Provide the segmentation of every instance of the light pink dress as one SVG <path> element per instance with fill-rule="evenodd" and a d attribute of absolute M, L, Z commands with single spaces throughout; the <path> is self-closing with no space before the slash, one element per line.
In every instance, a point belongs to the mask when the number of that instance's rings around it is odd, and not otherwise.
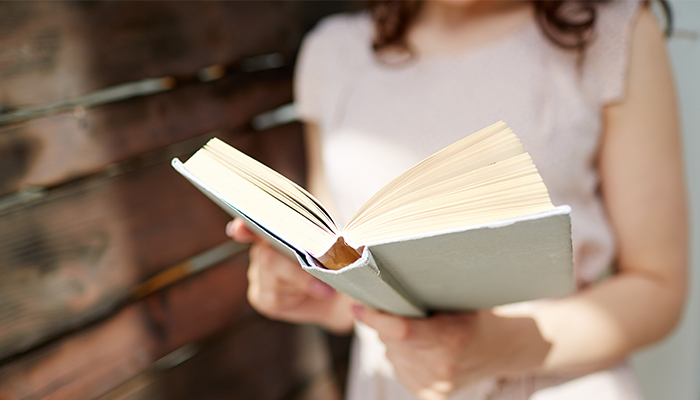
<path fill-rule="evenodd" d="M 300 54 L 295 82 L 297 111 L 302 119 L 319 123 L 322 134 L 322 154 L 326 175 L 339 212 L 338 218 L 342 224 L 378 189 L 404 170 L 440 149 L 499 120 L 507 122 L 518 136 L 538 167 L 555 205 L 571 205 L 575 265 L 578 282 L 582 285 L 597 280 L 609 270 L 615 254 L 615 242 L 598 191 L 598 174 L 595 163 L 602 127 L 602 107 L 624 97 L 631 29 L 639 6 L 636 1 L 615 1 L 600 5 L 594 41 L 587 51 L 582 65 L 577 65 L 577 54 L 557 48 L 542 35 L 535 21 L 497 41 L 460 53 L 415 60 L 404 66 L 388 66 L 378 61 L 371 50 L 372 22 L 367 14 L 333 16 L 322 21 L 305 39 Z M 571 381 L 569 377 L 526 377 L 515 380 L 487 380 L 461 390 L 453 399 L 641 399 L 633 376 L 625 365 Z M 350 400 L 409 399 L 413 396 L 395 379 L 392 367 L 385 357 L 383 346 L 372 329 L 358 324 L 353 352 L 348 396 Z"/>

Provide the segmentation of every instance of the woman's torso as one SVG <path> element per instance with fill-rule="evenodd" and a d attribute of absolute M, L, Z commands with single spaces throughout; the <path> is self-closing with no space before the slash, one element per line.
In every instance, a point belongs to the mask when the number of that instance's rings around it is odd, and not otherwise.
<path fill-rule="evenodd" d="M 594 281 L 610 267 L 615 253 L 614 239 L 599 195 L 595 159 L 602 128 L 601 112 L 604 105 L 621 97 L 624 90 L 625 58 L 629 29 L 615 29 L 614 24 L 633 19 L 636 4 L 616 5 L 612 12 L 602 13 L 598 23 L 612 32 L 601 38 L 580 64 L 575 53 L 558 48 L 543 37 L 534 20 L 507 36 L 461 53 L 416 60 L 397 66 L 382 64 L 373 54 L 371 48 L 372 26 L 368 15 L 336 16 L 324 21 L 305 42 L 297 75 L 297 103 L 301 117 L 319 122 L 322 134 L 322 153 L 325 172 L 342 224 L 378 189 L 401 172 L 438 150 L 480 129 L 500 120 L 507 122 L 522 141 L 525 150 L 530 153 L 547 186 L 554 205 L 571 205 L 575 265 L 580 285 Z M 383 355 L 383 346 L 369 328 L 359 327 L 350 390 L 350 399 L 404 398 L 408 394 L 393 378 L 390 365 Z M 466 390 L 459 398 L 482 398 L 509 385 L 490 381 Z M 561 383 L 566 377 L 527 381 L 530 389 L 520 391 L 528 394 L 540 386 Z"/>

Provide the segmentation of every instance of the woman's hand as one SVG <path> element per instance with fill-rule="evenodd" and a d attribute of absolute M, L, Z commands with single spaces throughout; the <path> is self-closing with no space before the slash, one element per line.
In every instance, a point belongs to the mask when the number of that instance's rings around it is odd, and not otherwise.
<path fill-rule="evenodd" d="M 533 319 L 528 317 L 502 316 L 490 311 L 455 314 L 441 314 L 425 319 L 405 318 L 387 314 L 359 305 L 353 305 L 352 309 L 356 319 L 375 329 L 386 346 L 388 359 L 393 364 L 397 378 L 421 400 L 445 399 L 462 387 L 488 377 L 515 375 L 532 371 L 542 364 L 551 346 L 541 335 Z"/>
<path fill-rule="evenodd" d="M 228 224 L 226 230 L 228 235 L 239 242 L 253 243 L 250 250 L 250 265 L 248 271 L 249 286 L 247 294 L 250 304 L 259 312 L 269 318 L 288 322 L 317 324 L 335 332 L 348 332 L 352 327 L 352 319 L 350 311 L 350 299 L 304 271 L 297 262 L 291 260 L 280 253 L 268 243 L 257 236 L 246 227 L 242 220 L 236 219 Z"/>

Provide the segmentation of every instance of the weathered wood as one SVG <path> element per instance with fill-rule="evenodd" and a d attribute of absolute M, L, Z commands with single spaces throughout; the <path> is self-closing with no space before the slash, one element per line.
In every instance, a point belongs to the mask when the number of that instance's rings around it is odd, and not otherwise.
<path fill-rule="evenodd" d="M 304 140 L 303 135 L 303 126 L 299 123 L 291 123 L 255 134 L 257 147 L 250 155 L 258 160 L 301 186 L 305 185 L 306 172 Z M 230 143 L 235 146 L 235 143 Z"/>
<path fill-rule="evenodd" d="M 182 1 L 174 2 L 99 1 L 95 2 L 65 2 L 0 2 L 0 109 L 10 109 L 30 105 L 51 103 L 78 96 L 109 86 L 150 77 L 173 76 L 195 77 L 199 69 L 217 64 L 231 65 L 251 56 L 280 52 L 289 60 L 296 50 L 302 34 L 299 9 L 304 3 L 283 1 L 205 2 Z"/>
<path fill-rule="evenodd" d="M 172 91 L 89 109 L 32 120 L 22 124 L 10 126 L 0 130 L 0 196 L 31 185 L 48 186 L 99 171 L 109 164 L 212 131 L 245 127 L 254 115 L 289 102 L 291 98 L 291 69 L 231 76 L 212 83 L 189 85 Z"/>
<path fill-rule="evenodd" d="M 278 67 L 291 62 L 302 33 L 318 17 L 336 9 L 339 2 L 0 2 L 0 113 L 29 106 L 76 105 L 71 101 L 116 84 L 163 76 L 175 89 L 154 95 L 83 108 L 8 125 L 6 119 L 0 130 L 0 197 L 35 185 L 49 188 L 44 199 L 10 206 L 0 198 L 0 340 L 0 399 L 93 399 L 146 372 L 153 361 L 193 341 L 198 342 L 235 323 L 241 324 L 228 340 L 202 342 L 202 354 L 147 386 L 167 385 L 163 398 L 198 398 L 198 393 L 243 398 L 334 398 L 328 379 L 320 380 L 296 363 L 299 328 L 257 319 L 252 326 L 240 322 L 251 315 L 244 299 L 246 258 L 241 255 L 124 307 L 136 284 L 174 264 L 179 263 L 226 240 L 222 227 L 230 218 L 170 168 L 167 159 L 193 151 L 213 133 L 303 184 L 303 150 L 299 123 L 259 133 L 243 132 L 251 117 L 291 100 L 291 67 Z M 278 55 L 271 58 L 254 58 L 271 52 Z M 318 397 L 304 397 L 310 387 Z M 216 65 L 203 74 L 200 68 Z M 249 72 L 270 67 L 274 70 Z"/>
<path fill-rule="evenodd" d="M 340 400 L 340 393 L 331 376 L 327 346 L 318 329 L 310 326 L 296 326 L 270 321 L 256 315 L 252 315 L 231 328 L 205 341 L 182 348 L 151 366 L 147 371 L 109 392 L 98 400 L 185 400 L 202 398 L 206 399 L 305 400 Z M 184 357 L 186 361 L 173 366 Z"/>
<path fill-rule="evenodd" d="M 238 257 L 180 283 L 161 293 L 153 295 L 120 311 L 113 318 L 31 352 L 0 367 L 0 397 L 4 400 L 35 399 L 64 399 L 68 400 L 93 399 L 143 371 L 155 360 L 190 342 L 202 339 L 229 325 L 249 312 L 245 302 L 245 257 Z"/>
<path fill-rule="evenodd" d="M 0 213 L 0 358 L 25 350 L 48 338 L 97 318 L 117 306 L 130 295 L 136 284 L 166 267 L 176 264 L 227 240 L 224 231 L 228 216 L 170 167 L 168 158 L 179 155 L 165 150 L 158 164 L 113 177 L 96 178 L 52 190 L 45 199 Z M 303 182 L 303 155 L 302 134 L 299 124 L 290 124 L 262 132 L 236 133 L 221 132 L 221 138 L 276 168 L 299 182 Z M 286 157 L 269 157 L 280 152 L 282 148 Z M 202 145 L 211 135 L 196 139 Z M 278 150 L 272 153 L 270 146 Z"/>
<path fill-rule="evenodd" d="M 130 295 L 130 290 L 143 276 L 177 262 L 226 240 L 221 229 L 227 217 L 175 177 L 167 165 L 130 176 L 96 181 L 80 187 L 57 191 L 41 202 L 0 215 L 0 303 L 0 357 L 27 349 L 47 337 L 77 326 L 110 310 Z"/>

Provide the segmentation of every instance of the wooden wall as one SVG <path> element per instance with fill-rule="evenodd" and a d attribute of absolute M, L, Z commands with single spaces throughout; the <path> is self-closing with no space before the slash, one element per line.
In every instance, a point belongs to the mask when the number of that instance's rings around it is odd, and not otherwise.
<path fill-rule="evenodd" d="M 171 157 L 187 157 L 210 138 L 216 135 L 302 184 L 304 175 L 302 132 L 299 123 L 270 124 L 263 130 L 251 120 L 290 102 L 292 67 L 301 36 L 323 15 L 346 6 L 337 2 L 158 2 L 99 1 L 93 2 L 0 2 L 0 399 L 169 399 L 212 398 L 262 399 L 333 398 L 338 392 L 331 375 L 325 339 L 316 329 L 271 322 L 255 314 L 245 302 L 247 258 L 243 246 L 237 246 L 223 234 L 228 217 L 169 167 Z M 187 261 L 202 255 L 215 257 L 200 271 L 181 277 L 194 263 Z"/>

